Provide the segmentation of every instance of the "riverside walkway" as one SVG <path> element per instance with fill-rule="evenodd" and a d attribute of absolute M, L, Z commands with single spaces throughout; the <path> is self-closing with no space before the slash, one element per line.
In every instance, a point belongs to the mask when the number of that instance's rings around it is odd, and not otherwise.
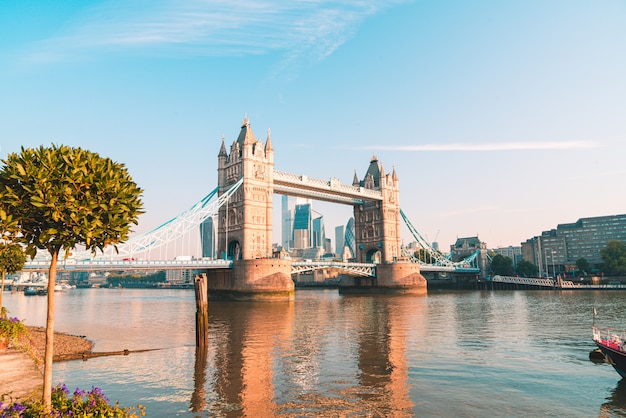
<path fill-rule="evenodd" d="M 5 349 L 0 351 L 0 395 L 7 395 L 6 401 L 41 397 L 41 391 L 43 383 L 43 376 L 39 368 L 28 353 L 14 349 Z"/>
<path fill-rule="evenodd" d="M 7 395 L 4 402 L 28 399 L 40 399 L 43 386 L 43 361 L 45 346 L 45 330 L 40 327 L 27 326 L 28 332 L 32 345 L 32 355 L 22 350 L 12 348 L 6 349 L 0 349 L 0 395 Z M 93 343 L 84 337 L 55 331 L 54 342 L 54 359 L 65 356 L 93 351 Z M 41 367 L 37 365 L 35 358 L 37 358 Z"/>

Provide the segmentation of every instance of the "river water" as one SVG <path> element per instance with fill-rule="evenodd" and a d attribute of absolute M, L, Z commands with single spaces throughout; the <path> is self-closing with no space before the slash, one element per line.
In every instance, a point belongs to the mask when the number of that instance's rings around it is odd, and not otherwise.
<path fill-rule="evenodd" d="M 527 417 L 532 416 L 603 417 L 626 416 L 626 384 L 609 365 L 590 362 L 592 311 L 596 306 L 599 325 L 620 326 L 626 321 L 626 291 L 432 291 L 426 296 L 341 296 L 334 290 L 298 290 L 292 303 L 209 302 L 209 350 L 196 350 L 194 290 L 75 289 L 56 293 L 56 330 L 89 337 L 95 344 L 94 351 L 157 349 L 140 353 L 55 363 L 52 381 L 76 388 L 101 387 L 108 398 L 125 406 L 146 405 L 148 417 L 324 416 L 419 417 Z M 28 325 L 45 325 L 46 298 L 5 292 L 4 301 L 12 316 L 23 317 Z"/>

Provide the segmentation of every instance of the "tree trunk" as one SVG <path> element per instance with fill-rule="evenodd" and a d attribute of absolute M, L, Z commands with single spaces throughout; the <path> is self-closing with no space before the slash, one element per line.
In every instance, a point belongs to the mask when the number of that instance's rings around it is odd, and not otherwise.
<path fill-rule="evenodd" d="M 53 350 L 54 326 L 54 292 L 58 254 L 58 249 L 51 253 L 52 258 L 50 264 L 48 278 L 47 311 L 46 334 L 46 339 L 44 361 L 43 390 L 42 400 L 45 414 L 49 414 L 51 410 L 52 376 Z"/>
<path fill-rule="evenodd" d="M 5 281 L 5 271 L 2 271 L 1 277 L 0 296 L 0 313 L 2 312 L 3 302 L 3 296 Z"/>

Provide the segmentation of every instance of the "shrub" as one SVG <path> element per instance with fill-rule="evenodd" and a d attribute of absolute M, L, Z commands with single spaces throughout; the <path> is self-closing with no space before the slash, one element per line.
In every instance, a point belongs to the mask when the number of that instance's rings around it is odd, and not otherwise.
<path fill-rule="evenodd" d="M 12 402 L 4 405 L 4 395 L 0 399 L 0 418 L 38 418 L 43 416 L 56 417 L 76 416 L 88 418 L 107 417 L 114 417 L 125 418 L 145 416 L 145 408 L 141 405 L 134 407 L 120 407 L 118 401 L 112 406 L 99 387 L 93 387 L 89 392 L 77 388 L 72 395 L 65 385 L 57 385 L 52 391 L 52 409 L 49 415 L 43 415 L 43 405 L 41 401 L 22 404 L 18 402 Z"/>
<path fill-rule="evenodd" d="M 0 344 L 4 343 L 8 347 L 15 345 L 18 341 L 27 335 L 27 331 L 26 327 L 23 322 L 16 317 L 9 317 L 5 315 L 0 316 Z"/>

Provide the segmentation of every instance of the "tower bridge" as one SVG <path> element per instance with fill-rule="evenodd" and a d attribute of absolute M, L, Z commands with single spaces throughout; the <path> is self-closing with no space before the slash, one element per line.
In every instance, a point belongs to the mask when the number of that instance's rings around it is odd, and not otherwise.
<path fill-rule="evenodd" d="M 202 200 L 176 217 L 147 233 L 133 238 L 115 248 L 109 246 L 99 255 L 78 251 L 60 269 L 79 271 L 134 269 L 199 269 L 208 272 L 208 290 L 212 298 L 285 300 L 293 298 L 294 285 L 290 274 L 321 268 L 335 268 L 350 273 L 342 279 L 340 290 L 345 293 L 426 293 L 426 282 L 420 271 L 459 272 L 479 272 L 477 268 L 469 266 L 467 261 L 453 263 L 431 248 L 400 209 L 398 176 L 395 168 L 388 174 L 376 157 L 372 158 L 362 180 L 355 174 L 351 185 L 343 184 L 335 178 L 325 180 L 274 170 L 274 152 L 269 130 L 265 143 L 255 138 L 247 116 L 243 121 L 238 138 L 227 148 L 223 137 L 218 156 L 218 186 Z M 356 249 L 355 260 L 351 263 L 323 262 L 296 262 L 272 253 L 272 194 L 279 194 L 302 197 L 353 206 Z M 217 218 L 217 247 L 221 260 L 153 260 L 154 253 L 180 240 L 198 227 L 208 217 Z M 405 223 L 420 246 L 430 254 L 431 264 L 423 264 L 402 250 L 400 234 L 400 218 Z M 41 270 L 46 261 L 34 260 L 25 266 L 26 270 Z"/>
<path fill-rule="evenodd" d="M 228 193 L 234 184 L 243 179 L 242 185 L 218 212 L 218 250 L 234 263 L 229 274 L 215 272 L 208 280 L 209 296 L 216 298 L 239 299 L 293 299 L 294 286 L 291 276 L 291 261 L 272 255 L 272 197 L 274 193 L 307 197 L 332 202 L 352 205 L 354 212 L 357 263 L 377 263 L 375 275 L 371 280 L 356 280 L 352 275 L 341 281 L 340 292 L 426 293 L 426 280 L 420 273 L 420 265 L 402 257 L 400 231 L 399 182 L 396 171 L 386 174 L 382 165 L 376 158 L 372 158 L 363 179 L 359 179 L 355 173 L 352 185 L 343 185 L 336 179 L 326 181 L 286 173 L 274 170 L 274 152 L 269 129 L 265 143 L 256 138 L 246 117 L 236 140 L 227 148 L 223 137 L 218 157 L 218 195 Z"/>

